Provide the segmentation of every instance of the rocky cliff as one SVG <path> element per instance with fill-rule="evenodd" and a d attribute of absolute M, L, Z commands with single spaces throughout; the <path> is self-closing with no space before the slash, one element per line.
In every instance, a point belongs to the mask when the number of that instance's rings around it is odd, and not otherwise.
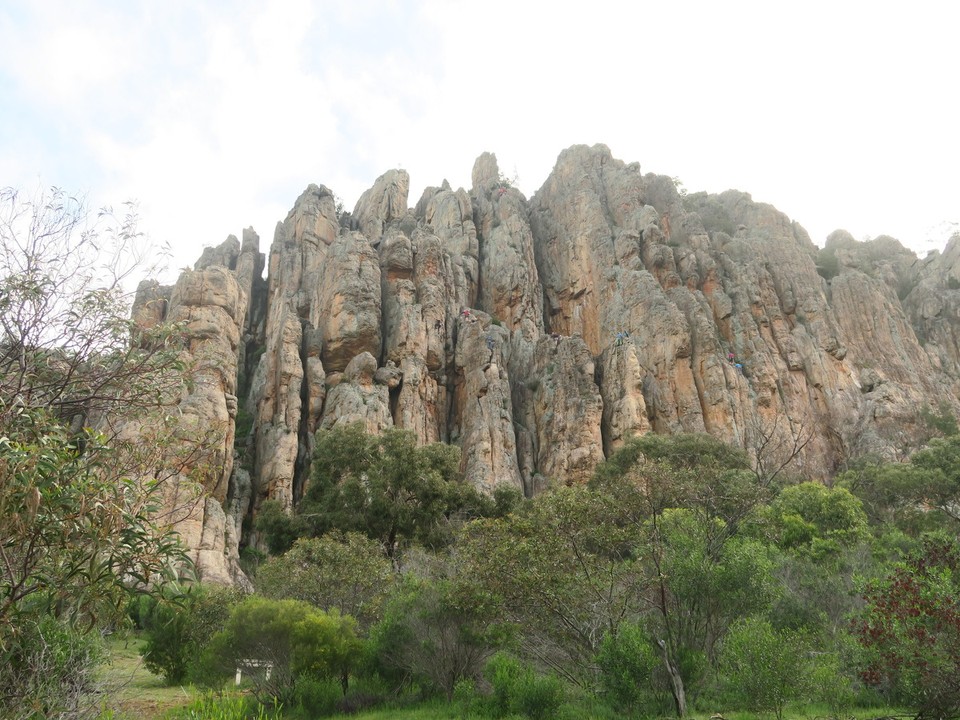
<path fill-rule="evenodd" d="M 707 432 L 748 450 L 759 464 L 791 463 L 794 472 L 825 479 L 846 461 L 869 452 L 898 459 L 929 437 L 920 412 L 926 407 L 960 409 L 960 239 L 921 261 L 890 237 L 860 244 L 840 230 L 819 250 L 798 223 L 741 192 L 681 195 L 671 180 L 614 159 L 606 146 L 565 149 L 543 186 L 529 200 L 501 176 L 494 156 L 485 152 L 475 162 L 470 190 L 430 186 L 411 209 L 407 173 L 393 169 L 376 180 L 350 213 L 338 213 L 333 193 L 324 186 L 309 185 L 277 230 L 266 258 L 252 229 L 211 249 L 170 290 L 144 283 L 134 316 L 146 324 L 169 318 L 188 322 L 192 351 L 209 356 L 181 412 L 217 429 L 221 462 L 204 489 L 206 500 L 185 532 L 206 577 L 240 579 L 236 560 L 242 520 L 270 498 L 292 509 L 304 492 L 315 430 L 360 421 L 373 433 L 394 425 L 411 430 L 421 441 L 459 444 L 465 477 L 488 493 L 505 484 L 532 495 L 550 484 L 583 482 L 602 459 L 635 433 Z"/>

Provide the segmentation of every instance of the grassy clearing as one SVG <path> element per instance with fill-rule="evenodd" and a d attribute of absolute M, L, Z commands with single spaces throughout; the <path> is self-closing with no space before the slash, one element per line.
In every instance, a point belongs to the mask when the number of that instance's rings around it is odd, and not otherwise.
<path fill-rule="evenodd" d="M 157 720 L 170 710 L 187 704 L 201 694 L 191 686 L 166 687 L 162 679 L 144 668 L 139 652 L 142 640 L 134 636 L 123 637 L 113 636 L 106 642 L 110 657 L 103 674 L 105 707 L 115 712 L 114 718 Z M 410 706 L 391 707 L 350 715 L 353 720 L 466 720 L 478 716 L 465 713 L 462 703 L 436 700 Z M 559 720 L 611 720 L 618 717 L 615 712 L 599 703 L 582 697 L 570 699 L 559 711 Z M 878 718 L 904 717 L 909 715 L 901 709 L 885 707 L 853 708 L 844 714 L 845 720 L 872 720 Z M 784 720 L 822 720 L 832 715 L 825 706 L 809 705 L 788 707 L 784 713 Z M 693 711 L 689 720 L 707 720 L 716 712 L 726 720 L 771 720 L 773 715 L 759 716 L 754 713 L 719 708 L 715 711 Z"/>
<path fill-rule="evenodd" d="M 457 703 L 448 703 L 440 701 L 411 707 L 378 710 L 351 715 L 352 720 L 468 720 L 474 716 L 464 713 L 462 706 Z M 562 707 L 558 716 L 563 720 L 608 720 L 621 717 L 611 709 L 600 706 L 589 707 L 590 703 L 578 704 Z M 885 707 L 854 708 L 844 714 L 844 720 L 874 720 L 880 718 L 901 718 L 913 716 L 900 709 Z M 829 710 L 822 706 L 812 705 L 785 709 L 782 720 L 824 720 L 831 717 Z M 773 720 L 773 714 L 760 715 L 743 711 L 720 712 L 724 720 Z M 708 720 L 714 713 L 702 711 L 693 711 L 688 720 Z M 671 715 L 663 720 L 673 720 Z"/>
<path fill-rule="evenodd" d="M 123 718 L 144 718 L 148 720 L 159 717 L 169 709 L 182 706 L 191 701 L 198 693 L 191 687 L 165 687 L 163 680 L 146 669 L 139 654 L 141 642 L 136 636 L 119 637 L 111 636 L 107 642 L 109 660 L 103 671 L 103 690 L 106 700 L 106 706 Z"/>

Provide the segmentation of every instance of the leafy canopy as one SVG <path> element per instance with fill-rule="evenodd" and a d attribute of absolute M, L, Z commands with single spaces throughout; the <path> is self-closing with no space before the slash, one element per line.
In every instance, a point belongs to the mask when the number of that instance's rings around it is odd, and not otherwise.
<path fill-rule="evenodd" d="M 317 432 L 310 480 L 293 531 L 285 530 L 287 538 L 300 534 L 321 535 L 334 530 L 359 532 L 378 542 L 388 557 L 396 559 L 403 547 L 415 542 L 431 547 L 442 547 L 452 542 L 456 520 L 497 512 L 497 501 L 483 496 L 461 479 L 459 469 L 459 448 L 441 443 L 418 446 L 413 432 L 392 428 L 379 435 L 368 435 L 359 423 Z M 510 500 L 501 498 L 500 505 L 509 504 Z"/>

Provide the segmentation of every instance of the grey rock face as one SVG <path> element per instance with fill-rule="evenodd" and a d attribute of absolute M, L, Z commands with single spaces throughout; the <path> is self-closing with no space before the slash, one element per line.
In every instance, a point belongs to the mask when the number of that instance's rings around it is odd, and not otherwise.
<path fill-rule="evenodd" d="M 235 560 L 242 518 L 270 498 L 293 510 L 303 494 L 316 430 L 358 421 L 372 433 L 394 426 L 413 431 L 419 443 L 450 442 L 461 447 L 464 476 L 487 493 L 506 485 L 533 494 L 552 484 L 586 482 L 598 463 L 636 433 L 706 432 L 746 449 L 760 467 L 790 459 L 789 471 L 824 480 L 843 462 L 867 451 L 899 459 L 930 436 L 919 414 L 925 405 L 960 411 L 960 240 L 921 261 L 890 237 L 861 244 L 840 230 L 819 250 L 799 224 L 742 192 L 681 195 L 671 179 L 616 160 L 606 146 L 574 146 L 561 153 L 550 176 L 529 201 L 502 176 L 495 156 L 486 152 L 475 161 L 470 192 L 443 183 L 425 190 L 414 208 L 408 207 L 409 176 L 402 170 L 387 171 L 361 196 L 351 216 L 339 214 L 332 190 L 310 184 L 278 227 L 266 262 L 252 228 L 207 251 L 174 288 L 141 284 L 132 315 L 144 327 L 172 317 L 186 322 L 197 362 L 196 390 L 183 401 L 184 416 L 224 428 L 217 441 L 218 472 L 203 492 L 202 514 L 184 533 L 211 578 L 242 583 Z M 784 450 L 801 441 L 804 449 L 794 457 Z M 239 418 L 246 429 L 233 442 Z"/>

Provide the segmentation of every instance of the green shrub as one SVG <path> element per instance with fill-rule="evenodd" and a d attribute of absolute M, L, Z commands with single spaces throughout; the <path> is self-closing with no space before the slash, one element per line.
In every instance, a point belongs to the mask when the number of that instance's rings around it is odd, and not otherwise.
<path fill-rule="evenodd" d="M 660 661 L 642 628 L 632 624 L 623 624 L 617 635 L 608 634 L 604 637 L 597 658 L 597 662 L 600 669 L 602 685 L 617 706 L 634 711 L 651 704 L 652 682 L 655 671 L 660 667 Z"/>
<path fill-rule="evenodd" d="M 830 280 L 840 272 L 839 260 L 836 255 L 835 248 L 824 248 L 818 251 L 816 262 L 816 268 L 818 273 L 826 280 Z"/>
<path fill-rule="evenodd" d="M 492 703 L 495 714 L 499 717 L 509 714 L 511 707 L 511 699 L 513 688 L 523 670 L 521 663 L 514 657 L 504 653 L 497 653 L 487 664 L 484 673 L 492 688 Z"/>
<path fill-rule="evenodd" d="M 538 675 L 531 671 L 526 671 L 518 678 L 514 688 L 511 706 L 513 710 L 534 720 L 546 720 L 556 717 L 563 702 L 564 690 L 563 685 L 559 678 L 552 674 Z"/>
<path fill-rule="evenodd" d="M 207 694 L 197 698 L 186 706 L 167 712 L 163 717 L 168 720 L 279 720 L 282 708 L 278 707 L 269 713 L 262 703 L 252 701 L 240 695 L 221 695 Z"/>
<path fill-rule="evenodd" d="M 825 704 L 833 717 L 848 717 L 857 700 L 856 690 L 852 680 L 845 671 L 845 664 L 840 662 L 839 655 L 833 652 L 817 657 L 811 668 L 809 679 L 810 698 L 814 701 Z"/>
<path fill-rule="evenodd" d="M 201 656 L 199 677 L 216 687 L 232 676 L 242 661 L 250 659 L 271 663 L 271 673 L 250 673 L 254 693 L 260 699 L 273 698 L 285 702 L 293 698 L 297 676 L 306 675 L 319 679 L 334 679 L 339 681 L 345 693 L 349 676 L 363 656 L 363 644 L 356 637 L 354 620 L 337 612 L 326 613 L 302 601 L 286 600 L 272 600 L 251 596 L 233 608 L 224 630 L 215 634 Z"/>
<path fill-rule="evenodd" d="M 343 696 L 342 689 L 338 681 L 330 679 L 321 679 L 307 675 L 300 675 L 295 679 L 291 704 L 294 709 L 294 713 L 304 718 L 311 718 L 327 716 L 335 713 L 338 703 Z"/>
<path fill-rule="evenodd" d="M 105 656 L 97 633 L 82 633 L 50 616 L 25 623 L 10 632 L 0 635 L 0 717 L 30 718 L 75 717 L 81 716 L 81 710 L 91 710 L 90 705 L 96 685 L 97 671 Z"/>
<path fill-rule="evenodd" d="M 397 685 L 415 682 L 426 692 L 443 693 L 450 701 L 459 680 L 478 678 L 485 663 L 503 639 L 503 627 L 494 620 L 486 593 L 471 585 L 447 580 L 415 580 L 410 578 L 388 605 L 383 620 L 370 631 L 377 673 Z"/>
<path fill-rule="evenodd" d="M 285 553 L 299 537 L 305 534 L 306 530 L 303 522 L 298 516 L 288 514 L 284 509 L 282 504 L 276 500 L 266 500 L 261 506 L 255 522 L 255 528 L 263 534 L 269 550 L 271 554 L 277 555 Z"/>
<path fill-rule="evenodd" d="M 546 720 L 556 717 L 563 702 L 564 690 L 562 682 L 555 675 L 537 675 L 532 668 L 525 666 L 517 659 L 504 653 L 499 653 L 490 660 L 485 670 L 485 674 L 492 687 L 492 709 L 497 717 L 503 717 L 513 713 L 537 720 Z"/>
<path fill-rule="evenodd" d="M 319 538 L 299 538 L 283 556 L 270 558 L 258 569 L 257 590 L 269 598 L 302 600 L 324 610 L 336 609 L 355 618 L 361 629 L 367 629 L 382 616 L 383 606 L 395 579 L 395 574 L 379 543 L 355 532 L 331 532 Z"/>
<path fill-rule="evenodd" d="M 724 643 L 721 654 L 721 667 L 730 686 L 748 708 L 760 712 L 772 712 L 780 720 L 787 701 L 799 697 L 807 684 L 807 669 L 805 663 L 806 648 L 801 635 L 787 630 L 776 630 L 767 620 L 758 618 L 745 618 L 734 625 Z"/>
<path fill-rule="evenodd" d="M 195 585 L 178 594 L 166 593 L 162 596 L 141 600 L 138 606 L 140 628 L 144 629 L 146 641 L 141 651 L 146 668 L 163 678 L 168 685 L 180 684 L 190 677 L 193 666 L 202 649 L 227 621 L 231 607 L 240 601 L 242 594 L 233 589 Z"/>

